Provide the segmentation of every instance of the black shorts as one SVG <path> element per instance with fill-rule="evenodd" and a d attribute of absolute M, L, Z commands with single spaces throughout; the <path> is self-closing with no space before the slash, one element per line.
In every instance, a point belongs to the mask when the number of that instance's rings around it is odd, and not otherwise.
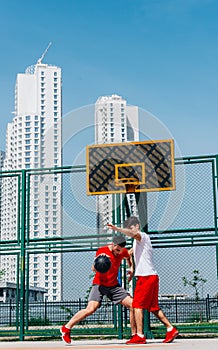
<path fill-rule="evenodd" d="M 88 301 L 96 301 L 100 303 L 101 303 L 104 295 L 105 295 L 115 304 L 119 304 L 124 299 L 128 296 L 130 296 L 130 294 L 123 288 L 118 285 L 112 287 L 100 286 L 96 284 L 95 283 L 92 287 L 92 288 L 89 295 Z"/>

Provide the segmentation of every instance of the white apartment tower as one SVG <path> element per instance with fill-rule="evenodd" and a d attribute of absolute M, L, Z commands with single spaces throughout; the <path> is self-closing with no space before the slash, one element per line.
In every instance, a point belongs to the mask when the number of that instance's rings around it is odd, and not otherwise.
<path fill-rule="evenodd" d="M 138 120 L 138 107 L 127 105 L 127 101 L 120 96 L 114 94 L 112 95 L 99 97 L 95 105 L 95 142 L 96 144 L 128 142 L 129 141 L 139 141 Z M 112 195 L 99 195 L 97 198 L 97 227 L 100 234 L 105 228 L 107 223 L 112 221 Z M 134 195 L 128 195 L 128 199 L 132 214 L 135 214 L 136 208 L 135 206 Z"/>
<path fill-rule="evenodd" d="M 24 73 L 17 75 L 15 90 L 15 108 L 13 121 L 8 124 L 6 139 L 6 158 L 4 162 L 4 170 L 11 170 L 48 168 L 62 165 L 62 87 L 61 68 L 55 66 L 42 63 L 42 59 L 39 59 L 36 65 L 28 67 Z M 30 238 L 49 238 L 62 235 L 61 183 L 61 174 L 39 175 L 35 172 L 30 178 L 30 193 L 29 230 Z M 62 261 L 60 253 L 40 254 L 30 254 L 29 269 L 29 282 L 31 286 L 43 288 L 47 290 L 45 298 L 50 301 L 62 300 Z M 3 194 L 1 218 L 2 223 L 1 232 L 1 240 L 9 240 L 17 238 L 17 180 L 13 178 L 8 178 L 3 181 L 2 190 Z M 7 272 L 4 277 L 7 282 L 17 282 L 16 276 L 17 270 L 15 256 L 1 256 L 1 268 Z"/>
<path fill-rule="evenodd" d="M 2 190 L 2 177 L 0 177 L 0 239 L 1 237 L 1 211 L 2 213 L 1 206 Z M 1 150 L 0 151 L 0 171 L 2 170 L 4 162 L 5 156 L 5 152 Z"/>

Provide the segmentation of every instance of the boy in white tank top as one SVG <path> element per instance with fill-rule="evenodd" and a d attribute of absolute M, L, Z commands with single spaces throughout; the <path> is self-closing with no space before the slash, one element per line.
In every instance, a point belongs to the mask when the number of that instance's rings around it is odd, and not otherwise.
<path fill-rule="evenodd" d="M 162 341 L 165 343 L 170 343 L 178 336 L 179 332 L 170 322 L 159 306 L 158 301 L 159 279 L 153 263 L 153 250 L 149 235 L 140 231 L 140 223 L 137 217 L 133 216 L 127 219 L 124 223 L 124 229 L 111 224 L 106 225 L 113 230 L 123 233 L 125 235 L 134 239 L 133 248 L 130 250 L 134 256 L 135 268 L 136 286 L 134 292 L 133 304 L 132 305 L 134 309 L 134 314 L 136 333 L 132 335 L 131 339 L 126 342 L 126 344 L 146 344 L 146 339 L 143 333 L 143 309 L 147 310 L 155 315 L 165 326 L 167 330 L 165 339 Z"/>

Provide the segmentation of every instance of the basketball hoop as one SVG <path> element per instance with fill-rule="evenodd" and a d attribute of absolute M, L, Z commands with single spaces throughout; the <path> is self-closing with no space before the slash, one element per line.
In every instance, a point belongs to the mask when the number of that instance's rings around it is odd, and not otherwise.
<path fill-rule="evenodd" d="M 134 185 L 136 184 L 125 184 L 126 192 L 127 193 L 135 193 L 136 186 Z"/>
<path fill-rule="evenodd" d="M 137 178 L 133 178 L 134 177 L 130 178 L 125 178 L 119 179 L 119 185 L 121 185 L 125 186 L 126 192 L 127 193 L 135 193 L 136 188 L 139 184 L 139 179 Z"/>

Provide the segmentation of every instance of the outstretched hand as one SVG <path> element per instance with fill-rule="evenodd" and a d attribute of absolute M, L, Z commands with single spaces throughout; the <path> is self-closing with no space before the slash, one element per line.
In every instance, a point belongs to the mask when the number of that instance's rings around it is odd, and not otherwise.
<path fill-rule="evenodd" d="M 108 222 L 107 227 L 113 230 L 116 230 L 118 228 L 116 226 L 110 223 L 109 224 Z"/>

